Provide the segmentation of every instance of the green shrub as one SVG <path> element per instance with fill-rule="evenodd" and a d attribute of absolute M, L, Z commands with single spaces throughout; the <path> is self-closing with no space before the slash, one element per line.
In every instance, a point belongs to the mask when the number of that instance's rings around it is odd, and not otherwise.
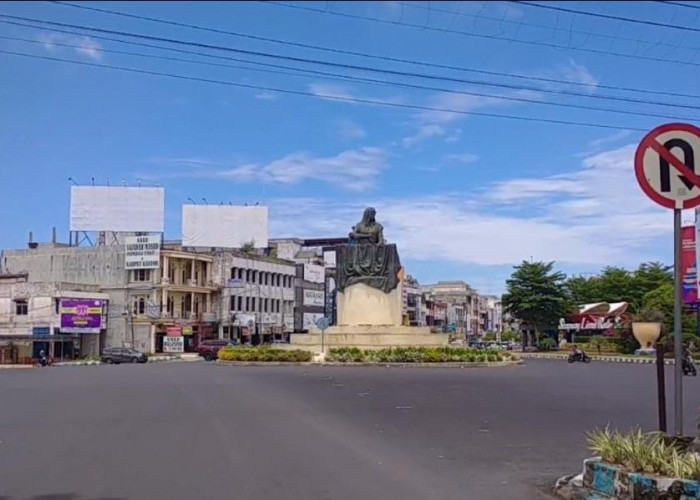
<path fill-rule="evenodd" d="M 225 361 L 245 361 L 268 362 L 307 362 L 312 360 L 312 353 L 307 351 L 297 350 L 286 350 L 267 347 L 227 347 L 220 350 L 218 354 L 219 359 Z"/>
<path fill-rule="evenodd" d="M 587 435 L 590 449 L 605 461 L 623 467 L 632 472 L 643 472 L 676 478 L 692 480 L 700 480 L 700 459 L 691 453 L 679 450 L 670 440 L 665 439 L 663 434 L 659 433 L 643 434 L 639 428 L 626 434 L 616 431 L 611 431 L 607 427 L 603 430 L 595 430 Z"/>
<path fill-rule="evenodd" d="M 374 350 L 363 350 L 356 348 L 334 348 L 329 351 L 326 357 L 327 360 L 337 362 L 368 362 L 391 363 L 412 363 L 471 362 L 498 361 L 511 358 L 510 353 L 489 350 L 483 351 L 470 348 L 446 346 L 442 347 L 399 347 Z"/>
<path fill-rule="evenodd" d="M 543 338 L 539 343 L 539 349 L 542 350 L 547 351 L 555 349 L 557 344 L 555 340 L 551 338 L 547 337 L 548 338 Z"/>

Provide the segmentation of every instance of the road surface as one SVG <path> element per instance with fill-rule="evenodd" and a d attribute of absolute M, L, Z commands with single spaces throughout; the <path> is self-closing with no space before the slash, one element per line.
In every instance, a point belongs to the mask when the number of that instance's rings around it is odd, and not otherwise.
<path fill-rule="evenodd" d="M 569 365 L 561 360 L 528 360 L 524 366 L 482 369 L 356 367 L 230 367 L 201 362 L 8 370 L 0 371 L 0 500 L 234 499 L 239 500 L 320 499 L 353 500 L 361 498 L 389 500 L 464 499 L 548 499 L 551 485 L 558 476 L 579 471 L 587 454 L 584 433 L 596 426 L 612 425 L 626 428 L 637 425 L 652 431 L 656 422 L 654 380 L 654 366 L 598 363 Z M 700 379 L 686 379 L 687 423 L 694 427 L 694 409 L 700 405 Z"/>

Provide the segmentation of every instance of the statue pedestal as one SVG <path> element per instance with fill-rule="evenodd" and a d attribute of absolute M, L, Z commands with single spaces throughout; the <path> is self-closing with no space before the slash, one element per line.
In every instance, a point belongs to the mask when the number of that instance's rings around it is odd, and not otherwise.
<path fill-rule="evenodd" d="M 430 333 L 430 327 L 413 327 L 389 325 L 364 325 L 354 326 L 346 325 L 329 327 L 325 332 L 324 344 L 326 351 L 333 348 L 346 347 L 356 347 L 362 349 L 380 349 L 394 347 L 437 347 L 449 345 L 449 334 Z M 290 348 L 321 352 L 321 332 L 315 329 L 306 334 L 292 334 L 290 338 Z"/>
<path fill-rule="evenodd" d="M 387 293 L 364 284 L 358 283 L 347 287 L 343 293 L 337 292 L 337 305 L 338 309 L 337 324 L 341 326 L 347 325 L 351 326 L 364 325 L 389 325 L 400 326 L 402 322 L 403 301 L 402 292 L 402 287 L 400 283 L 391 292 Z"/>

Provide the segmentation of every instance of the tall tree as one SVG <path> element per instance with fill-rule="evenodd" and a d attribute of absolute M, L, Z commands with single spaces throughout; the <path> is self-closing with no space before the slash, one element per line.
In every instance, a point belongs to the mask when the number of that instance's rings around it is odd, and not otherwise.
<path fill-rule="evenodd" d="M 539 336 L 544 330 L 555 326 L 560 318 L 566 315 L 570 309 L 567 292 L 564 284 L 565 274 L 553 270 L 554 262 L 530 262 L 524 261 L 519 265 L 514 267 L 514 271 L 511 276 L 506 282 L 507 292 L 503 295 L 502 300 L 504 311 L 519 320 L 530 325 L 534 328 L 537 341 L 539 341 Z"/>
<path fill-rule="evenodd" d="M 633 296 L 628 299 L 632 303 L 637 306 L 644 305 L 646 294 L 664 285 L 673 285 L 673 280 L 672 267 L 659 262 L 649 262 L 647 263 L 642 263 L 635 272 L 633 278 Z"/>
<path fill-rule="evenodd" d="M 576 276 L 568 279 L 565 284 L 566 288 L 573 303 L 577 305 L 581 305 L 590 303 L 601 302 L 600 282 L 600 278 L 594 277 L 587 278 L 582 276 Z"/>

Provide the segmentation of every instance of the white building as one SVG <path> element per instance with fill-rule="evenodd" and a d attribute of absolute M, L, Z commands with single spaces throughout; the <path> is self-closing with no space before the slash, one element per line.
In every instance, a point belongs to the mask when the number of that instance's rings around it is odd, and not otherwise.
<path fill-rule="evenodd" d="M 214 260 L 214 280 L 221 285 L 220 303 L 221 319 L 220 336 L 225 339 L 234 338 L 246 342 L 252 340 L 252 335 L 262 335 L 262 340 L 281 340 L 285 335 L 294 331 L 295 285 L 297 269 L 294 263 L 281 259 L 236 251 L 215 253 Z"/>

